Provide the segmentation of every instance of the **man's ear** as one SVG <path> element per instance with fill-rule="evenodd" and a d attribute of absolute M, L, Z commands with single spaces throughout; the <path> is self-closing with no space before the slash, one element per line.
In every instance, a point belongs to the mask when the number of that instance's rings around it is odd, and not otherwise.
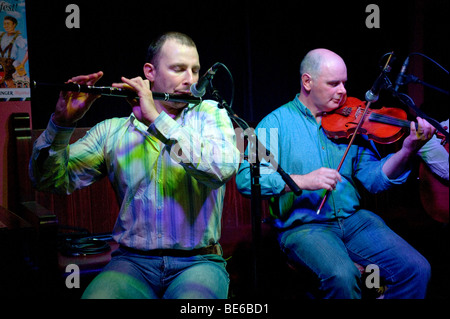
<path fill-rule="evenodd" d="M 145 76 L 151 83 L 154 82 L 155 74 L 155 67 L 153 64 L 149 63 L 145 63 L 143 67 L 144 74 Z"/>
<path fill-rule="evenodd" d="M 311 90 L 311 86 L 312 78 L 309 73 L 304 73 L 303 75 L 302 73 L 301 79 L 302 85 L 307 92 L 309 92 Z"/>

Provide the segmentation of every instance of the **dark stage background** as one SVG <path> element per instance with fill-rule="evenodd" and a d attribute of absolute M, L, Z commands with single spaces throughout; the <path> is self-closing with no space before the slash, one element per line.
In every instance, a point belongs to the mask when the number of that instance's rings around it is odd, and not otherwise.
<path fill-rule="evenodd" d="M 412 52 L 420 52 L 437 61 L 448 70 L 450 53 L 449 38 L 450 0 L 344 1 L 335 2 L 309 1 L 199 1 L 146 1 L 136 0 L 120 1 L 92 0 L 27 0 L 27 16 L 30 75 L 37 82 L 63 83 L 73 76 L 103 70 L 105 75 L 98 85 L 110 86 L 114 82 L 119 82 L 121 76 L 132 77 L 143 75 L 142 68 L 148 45 L 153 38 L 163 32 L 172 30 L 184 32 L 191 36 L 197 44 L 202 66 L 201 75 L 216 62 L 222 62 L 230 69 L 235 81 L 235 100 L 233 108 L 236 114 L 254 125 L 270 112 L 294 98 L 299 91 L 299 63 L 308 50 L 320 47 L 328 48 L 340 54 L 347 61 L 348 73 L 347 91 L 349 95 L 362 99 L 380 73 L 380 58 L 387 52 L 394 51 L 396 57 L 388 77 L 394 82 L 406 57 Z M 424 254 L 433 266 L 433 275 L 429 299 L 448 299 L 449 265 L 448 228 L 432 220 L 420 207 L 418 179 L 412 178 L 407 184 L 368 201 L 368 206 L 379 212 L 392 228 Z M 439 121 L 447 119 L 449 115 L 448 96 L 417 84 L 410 84 L 401 88 L 430 116 Z M 129 116 L 131 109 L 126 101 L 120 98 L 101 97 L 78 124 L 79 127 L 89 127 L 104 119 L 117 116 Z M 411 57 L 407 73 L 449 91 L 449 76 L 427 59 L 415 55 Z M 45 129 L 58 97 L 58 92 L 32 91 L 31 100 L 33 129 Z M 66 7 L 71 3 L 78 4 L 80 11 L 80 29 L 66 28 Z M 231 89 L 229 78 L 224 70 L 219 69 L 213 82 L 225 98 L 229 100 Z M 380 28 L 371 29 L 366 26 L 366 6 L 371 3 L 378 5 L 380 12 Z M 371 105 L 375 108 L 385 106 L 407 108 L 383 90 L 378 102 Z M 248 211 L 241 211 L 237 208 L 241 215 L 248 215 Z"/>
<path fill-rule="evenodd" d="M 381 1 L 297 2 L 293 1 L 164 1 L 80 1 L 45 1 L 27 0 L 30 75 L 37 82 L 62 83 L 73 76 L 102 70 L 106 74 L 98 84 L 108 86 L 122 77 L 142 76 L 142 68 L 149 41 L 162 32 L 172 30 L 188 33 L 197 43 L 202 66 L 201 75 L 215 62 L 223 62 L 230 70 L 235 80 L 235 100 L 233 107 L 236 114 L 252 123 L 258 122 L 271 111 L 292 99 L 299 90 L 299 63 L 307 51 L 319 47 L 329 48 L 342 56 L 347 63 L 349 79 L 347 86 L 348 94 L 362 99 L 379 74 L 380 57 L 392 50 L 396 56 L 389 77 L 394 82 L 405 58 L 411 52 L 422 52 L 449 69 L 449 0 Z M 448 117 L 448 103 L 445 95 L 422 87 L 415 83 L 401 89 L 409 93 L 418 105 L 425 103 L 423 111 L 440 121 Z M 79 123 L 80 127 L 91 126 L 103 119 L 115 116 L 127 116 L 132 112 L 125 100 L 118 98 L 102 97 Z M 33 129 L 45 128 L 56 101 L 58 93 L 39 90 L 32 92 L 32 111 Z M 448 90 L 449 77 L 432 63 L 419 56 L 412 56 L 408 71 L 428 82 Z M 380 10 L 380 28 L 369 29 L 366 25 L 366 6 L 371 3 L 377 4 Z M 232 89 L 227 73 L 220 68 L 213 82 L 228 101 Z M 66 28 L 66 7 L 71 3 L 77 4 L 80 10 L 80 28 Z M 372 107 L 391 106 L 404 107 L 386 92 L 381 92 L 379 101 Z"/>

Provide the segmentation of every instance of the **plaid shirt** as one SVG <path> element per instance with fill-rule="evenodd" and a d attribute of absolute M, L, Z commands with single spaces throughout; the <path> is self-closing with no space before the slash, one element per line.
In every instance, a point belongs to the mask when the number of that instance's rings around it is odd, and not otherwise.
<path fill-rule="evenodd" d="M 132 115 L 128 118 L 112 118 L 97 124 L 81 139 L 69 146 L 69 142 L 73 129 L 58 127 L 50 120 L 47 128 L 35 142 L 30 163 L 30 178 L 37 189 L 69 194 L 75 190 L 85 187 L 107 175 L 116 191 L 120 206 L 120 212 L 113 231 L 113 237 L 119 244 L 140 250 L 161 249 L 194 249 L 217 243 L 220 237 L 222 208 L 226 182 L 236 173 L 239 163 L 240 154 L 236 146 L 236 136 L 231 122 L 225 110 L 219 109 L 215 101 L 204 101 L 197 105 L 189 105 L 174 119 L 163 112 L 149 128 L 140 122 Z"/>

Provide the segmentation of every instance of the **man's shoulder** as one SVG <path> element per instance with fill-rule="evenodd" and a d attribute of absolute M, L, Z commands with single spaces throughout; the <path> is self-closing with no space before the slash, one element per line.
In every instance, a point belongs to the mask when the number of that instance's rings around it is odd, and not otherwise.
<path fill-rule="evenodd" d="M 275 121 L 281 124 L 279 125 L 283 125 L 283 122 L 292 120 L 292 119 L 298 111 L 296 108 L 295 104 L 291 101 L 288 102 L 278 107 L 263 118 L 260 124 L 271 123 L 272 125 Z"/>

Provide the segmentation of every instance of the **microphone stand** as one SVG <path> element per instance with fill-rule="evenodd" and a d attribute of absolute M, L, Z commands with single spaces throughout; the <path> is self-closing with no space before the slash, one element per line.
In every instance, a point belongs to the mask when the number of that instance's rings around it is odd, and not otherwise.
<path fill-rule="evenodd" d="M 389 80 L 388 86 L 385 88 L 392 93 L 391 94 L 416 113 L 416 115 L 424 119 L 436 128 L 436 130 L 444 135 L 447 142 L 449 139 L 449 133 L 441 125 L 438 121 L 432 118 L 425 113 L 416 106 L 412 98 L 407 95 L 403 93 L 400 93 L 393 88 L 392 84 Z M 416 77 L 408 74 L 408 78 L 413 79 L 413 83 L 418 83 L 426 86 L 448 95 L 448 91 L 443 90 L 430 84 L 424 82 L 420 80 Z M 402 84 L 410 83 L 412 81 L 406 81 Z"/>
<path fill-rule="evenodd" d="M 250 142 L 254 142 L 248 145 L 249 154 L 243 157 L 250 163 L 251 186 L 251 206 L 252 228 L 253 254 L 253 287 L 256 296 L 261 291 L 259 285 L 260 274 L 259 265 L 261 254 L 261 220 L 262 200 L 260 178 L 260 161 L 259 154 L 266 154 L 274 167 L 277 167 L 277 171 L 286 183 L 298 197 L 302 192 L 298 186 L 286 172 L 276 163 L 274 158 L 260 142 L 254 130 L 242 119 L 237 116 L 225 100 L 221 96 L 218 90 L 213 87 L 211 82 L 211 94 L 218 103 L 220 108 L 224 108 L 227 112 L 229 117 L 243 130 L 244 140 L 249 140 L 248 132 L 251 131 Z"/>
<path fill-rule="evenodd" d="M 421 80 L 417 77 L 413 75 L 405 75 L 406 79 L 402 84 L 406 85 L 404 84 L 414 83 L 421 84 L 427 87 L 442 93 L 448 95 L 449 95 L 449 91 L 447 91 L 445 90 L 428 83 Z"/>

